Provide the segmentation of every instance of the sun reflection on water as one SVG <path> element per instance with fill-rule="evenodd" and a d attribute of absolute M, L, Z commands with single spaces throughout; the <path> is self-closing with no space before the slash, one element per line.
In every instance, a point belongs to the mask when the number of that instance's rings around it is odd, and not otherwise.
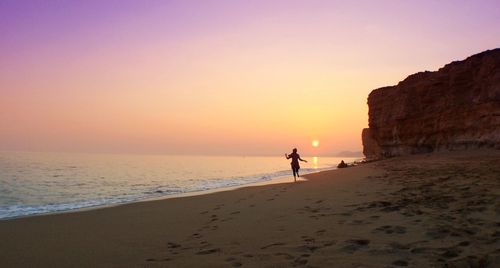
<path fill-rule="evenodd" d="M 312 159 L 313 168 L 316 169 L 318 168 L 318 157 L 314 156 Z"/>

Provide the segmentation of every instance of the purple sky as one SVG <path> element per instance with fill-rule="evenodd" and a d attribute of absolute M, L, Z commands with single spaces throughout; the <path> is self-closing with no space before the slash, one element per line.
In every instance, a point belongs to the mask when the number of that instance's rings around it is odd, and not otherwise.
<path fill-rule="evenodd" d="M 309 154 L 323 154 L 343 150 L 361 150 L 360 132 L 367 124 L 366 96 L 375 88 L 394 84 L 417 71 L 436 70 L 445 64 L 500 45 L 500 1 L 490 1 L 204 1 L 39 1 L 3 0 L 0 6 L 0 150 L 124 151 L 143 152 L 237 154 L 243 151 L 249 154 L 273 154 L 294 144 Z M 312 139 L 319 139 L 321 147 L 309 148 Z"/>

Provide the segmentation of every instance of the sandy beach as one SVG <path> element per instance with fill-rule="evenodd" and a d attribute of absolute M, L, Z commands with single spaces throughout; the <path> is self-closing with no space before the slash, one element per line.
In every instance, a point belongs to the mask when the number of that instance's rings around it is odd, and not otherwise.
<path fill-rule="evenodd" d="M 135 1 L 24 1 L 0 1 L 0 268 L 34 268 L 223 267 L 395 268 L 399 267 L 500 268 L 500 1 L 469 1 L 323 1 L 205 1 L 201 0 Z M 301 177 L 294 180 L 299 168 Z"/>
<path fill-rule="evenodd" d="M 495 150 L 427 154 L 394 158 L 353 167 L 307 175 L 308 181 L 249 187 L 205 195 L 144 202 L 80 212 L 40 216 L 0 221 L 0 267 L 293 267 L 499 267 L 500 255 L 500 151 Z"/>

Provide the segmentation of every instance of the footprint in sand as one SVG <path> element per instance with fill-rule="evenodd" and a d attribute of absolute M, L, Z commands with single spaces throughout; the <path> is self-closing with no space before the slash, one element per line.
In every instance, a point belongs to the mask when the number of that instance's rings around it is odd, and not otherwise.
<path fill-rule="evenodd" d="M 452 259 L 458 257 L 464 251 L 458 247 L 454 246 L 456 247 L 443 248 L 423 247 L 419 247 L 411 249 L 410 252 L 414 254 L 428 254 L 430 253 L 434 255 L 438 255 L 445 258 L 446 259 Z"/>
<path fill-rule="evenodd" d="M 402 234 L 406 233 L 406 228 L 402 226 L 398 226 L 384 225 L 385 226 L 381 226 L 373 230 L 372 233 L 380 233 L 391 234 L 395 233 L 396 234 Z"/>
<path fill-rule="evenodd" d="M 304 242 L 313 243 L 315 242 L 315 239 L 311 237 L 306 236 L 302 236 L 302 238 Z"/>
<path fill-rule="evenodd" d="M 441 227 L 437 227 L 433 228 L 427 230 L 426 235 L 433 239 L 442 239 L 446 237 L 450 234 L 449 226 L 445 226 Z"/>
<path fill-rule="evenodd" d="M 369 243 L 370 245 L 370 240 L 364 239 L 351 239 L 345 241 L 345 246 L 340 250 L 350 253 L 352 253 L 360 249 L 368 247 Z"/>
<path fill-rule="evenodd" d="M 283 256 L 285 259 L 289 260 L 294 259 L 294 256 L 290 254 L 286 253 L 279 253 L 281 252 L 273 254 L 276 256 Z"/>
<path fill-rule="evenodd" d="M 213 248 L 211 249 L 203 250 L 196 253 L 198 255 L 205 255 L 217 253 L 221 251 L 221 249 L 219 248 Z"/>
<path fill-rule="evenodd" d="M 408 266 L 408 262 L 404 260 L 397 260 L 392 263 L 392 264 L 396 266 Z"/>
<path fill-rule="evenodd" d="M 358 225 L 369 224 L 372 222 L 367 222 L 363 220 L 353 220 L 349 223 L 352 225 Z"/>
<path fill-rule="evenodd" d="M 297 247 L 297 250 L 301 252 L 313 252 L 321 248 L 318 246 L 313 245 L 309 244 L 305 244 L 307 245 L 304 245 Z"/>
<path fill-rule="evenodd" d="M 492 254 L 494 252 L 490 252 L 490 253 L 483 255 L 473 255 L 461 258 L 454 259 L 449 261 L 446 263 L 447 267 L 489 267 L 488 264 L 492 264 L 494 265 L 490 267 L 496 267 L 494 263 L 499 263 L 500 259 L 500 258 L 497 254 L 496 256 Z"/>
<path fill-rule="evenodd" d="M 181 245 L 173 242 L 168 242 L 167 245 L 168 248 L 173 249 L 181 247 Z"/>
<path fill-rule="evenodd" d="M 300 257 L 296 259 L 295 259 L 292 264 L 294 266 L 302 266 L 307 264 L 308 260 L 301 257 Z"/>
<path fill-rule="evenodd" d="M 447 248 L 449 249 L 445 249 L 445 251 L 440 255 L 443 257 L 449 259 L 457 257 L 462 253 L 462 250 L 458 248 Z"/>
<path fill-rule="evenodd" d="M 316 230 L 315 234 L 320 236 L 325 234 L 326 230 L 324 229 L 322 229 L 317 231 Z"/>
<path fill-rule="evenodd" d="M 277 242 L 275 243 L 269 244 L 265 246 L 261 247 L 261 249 L 265 249 L 275 246 L 282 246 L 286 244 L 282 242 Z"/>
<path fill-rule="evenodd" d="M 221 209 L 224 205 L 225 204 L 218 204 L 220 205 L 216 205 L 216 207 L 212 210 L 217 210 Z"/>
<path fill-rule="evenodd" d="M 198 233 L 194 233 L 193 235 L 192 233 L 192 237 L 198 239 L 202 237 L 202 235 Z"/>
<path fill-rule="evenodd" d="M 234 257 L 230 257 L 225 259 L 226 262 L 230 262 L 233 268 L 234 267 L 238 267 L 242 266 L 242 263 L 239 261 Z"/>
<path fill-rule="evenodd" d="M 151 258 L 146 259 L 147 262 L 160 262 L 172 260 L 169 258 L 157 259 Z"/>
<path fill-rule="evenodd" d="M 333 240 L 329 241 L 326 241 L 323 243 L 323 247 L 328 247 L 333 245 L 336 244 L 337 241 Z"/>
<path fill-rule="evenodd" d="M 410 244 L 402 244 L 398 242 L 390 242 L 389 245 L 390 248 L 397 250 L 403 250 L 405 251 L 411 249 Z"/>
<path fill-rule="evenodd" d="M 218 219 L 217 215 L 213 214 L 212 216 L 211 214 L 210 221 L 211 222 L 213 222 L 218 220 Z"/>
<path fill-rule="evenodd" d="M 424 254 L 435 251 L 435 249 L 434 248 L 426 247 L 416 247 L 414 248 L 413 248 L 409 251 L 413 254 Z"/>

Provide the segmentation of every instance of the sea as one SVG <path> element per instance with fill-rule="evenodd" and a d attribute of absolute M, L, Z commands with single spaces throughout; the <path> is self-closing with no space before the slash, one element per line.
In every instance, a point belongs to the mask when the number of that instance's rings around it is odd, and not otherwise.
<path fill-rule="evenodd" d="M 202 194 L 208 191 L 221 190 L 254 184 L 271 183 L 279 179 L 288 178 L 293 181 L 289 161 L 283 156 L 196 156 L 174 155 L 97 154 L 15 152 L 0 152 L 0 219 L 6 219 L 32 215 L 69 211 L 135 202 L 153 199 L 181 196 L 187 194 Z M 301 175 L 335 168 L 340 161 L 351 162 L 358 159 L 345 157 L 301 157 L 308 160 L 308 163 L 301 163 Z"/>

